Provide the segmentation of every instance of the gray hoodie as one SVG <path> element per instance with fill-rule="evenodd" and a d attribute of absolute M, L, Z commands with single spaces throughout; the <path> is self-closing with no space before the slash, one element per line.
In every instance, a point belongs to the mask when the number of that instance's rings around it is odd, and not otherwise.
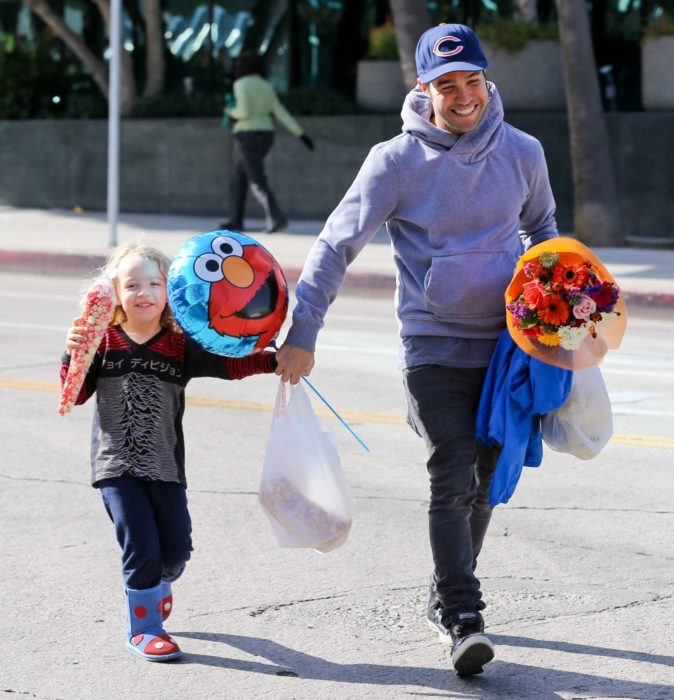
<path fill-rule="evenodd" d="M 401 365 L 407 367 L 428 362 L 461 366 L 487 366 L 496 339 L 505 326 L 504 293 L 523 249 L 557 235 L 553 200 L 542 146 L 536 139 L 503 122 L 502 102 L 493 84 L 489 83 L 491 98 L 476 130 L 458 137 L 430 123 L 431 102 L 418 87 L 408 93 L 402 110 L 403 126 L 401 135 L 373 147 L 345 196 L 329 218 L 309 254 L 296 289 L 297 303 L 286 342 L 312 351 L 328 307 L 335 298 L 350 263 L 385 223 L 397 271 L 396 308 L 401 339 Z"/>

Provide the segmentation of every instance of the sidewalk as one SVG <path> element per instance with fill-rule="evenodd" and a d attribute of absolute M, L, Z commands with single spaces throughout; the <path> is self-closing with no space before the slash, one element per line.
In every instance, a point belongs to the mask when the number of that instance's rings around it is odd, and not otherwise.
<path fill-rule="evenodd" d="M 109 232 L 104 212 L 74 212 L 63 210 L 43 210 L 0 207 L 0 271 L 11 271 L 58 275 L 87 276 L 102 263 L 109 249 Z M 621 286 L 627 300 L 642 305 L 665 307 L 674 306 L 674 250 L 641 248 L 613 247 L 593 249 Z M 116 241 L 141 240 L 173 256 L 186 238 L 196 234 L 217 229 L 218 221 L 213 217 L 142 214 L 121 214 L 117 229 Z M 263 221 L 248 220 L 252 235 L 271 251 L 283 268 L 289 282 L 294 283 L 298 278 L 307 254 L 322 226 L 323 221 L 291 221 L 287 231 L 273 234 L 255 233 L 263 228 Z M 395 287 L 395 271 L 386 234 L 383 230 L 362 252 L 350 268 L 344 289 L 389 292 Z"/>

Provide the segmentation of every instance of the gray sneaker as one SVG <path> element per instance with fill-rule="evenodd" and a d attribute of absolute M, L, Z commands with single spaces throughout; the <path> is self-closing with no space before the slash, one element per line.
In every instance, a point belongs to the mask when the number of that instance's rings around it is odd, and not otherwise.
<path fill-rule="evenodd" d="M 454 614 L 449 620 L 443 620 L 443 606 L 432 589 L 429 602 L 427 620 L 430 627 L 438 633 L 440 640 L 444 643 L 452 645 L 451 656 L 454 669 L 458 675 L 463 676 L 478 674 L 483 671 L 483 666 L 494 658 L 494 645 L 484 633 L 484 622 L 480 613 L 476 611 L 468 611 Z"/>

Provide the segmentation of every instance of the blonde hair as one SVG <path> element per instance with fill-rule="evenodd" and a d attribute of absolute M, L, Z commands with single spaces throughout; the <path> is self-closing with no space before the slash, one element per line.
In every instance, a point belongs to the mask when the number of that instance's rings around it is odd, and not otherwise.
<path fill-rule="evenodd" d="M 101 269 L 101 273 L 112 280 L 118 292 L 118 269 L 122 260 L 129 256 L 136 256 L 148 261 L 156 263 L 165 282 L 167 278 L 168 271 L 171 264 L 171 259 L 158 249 L 136 242 L 125 242 L 117 247 L 112 251 Z M 160 317 L 160 327 L 177 332 L 181 331 L 173 316 L 168 303 L 167 303 Z M 121 304 L 117 303 L 110 325 L 117 325 L 126 322 L 127 318 Z"/>

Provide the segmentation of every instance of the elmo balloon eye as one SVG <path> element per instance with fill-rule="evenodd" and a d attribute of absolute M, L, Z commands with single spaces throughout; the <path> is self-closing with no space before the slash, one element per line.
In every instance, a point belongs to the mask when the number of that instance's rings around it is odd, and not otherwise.
<path fill-rule="evenodd" d="M 216 282 L 222 280 L 224 276 L 222 269 L 223 258 L 211 253 L 207 253 L 200 256 L 195 260 L 194 267 L 194 272 L 198 278 L 207 282 Z"/>
<path fill-rule="evenodd" d="M 211 246 L 213 252 L 224 257 L 228 257 L 232 255 L 241 256 L 243 255 L 243 247 L 239 241 L 230 236 L 218 236 L 212 241 Z"/>

